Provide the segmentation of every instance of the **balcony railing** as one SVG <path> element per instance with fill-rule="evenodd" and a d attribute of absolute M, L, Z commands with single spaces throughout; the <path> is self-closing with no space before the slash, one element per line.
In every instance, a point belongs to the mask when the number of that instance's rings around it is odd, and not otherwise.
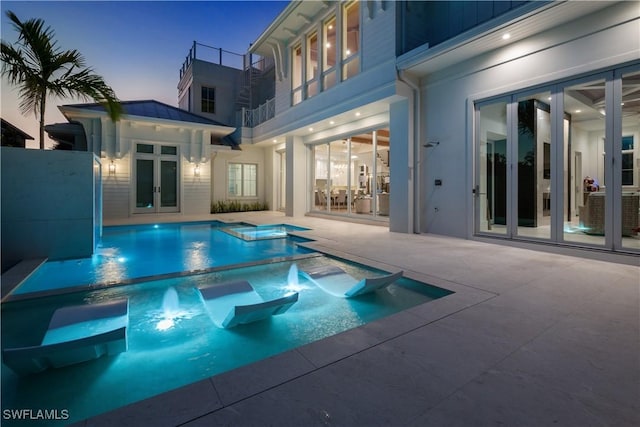
<path fill-rule="evenodd" d="M 253 109 L 242 108 L 241 112 L 241 127 L 254 127 L 262 123 L 275 117 L 275 98 L 271 98 L 273 99 L 268 100 L 263 104 L 259 105 L 257 108 Z"/>
<path fill-rule="evenodd" d="M 182 78 L 193 61 L 196 59 L 241 70 L 246 70 L 250 68 L 256 69 L 261 71 L 273 65 L 273 58 L 264 58 L 257 55 L 247 54 L 241 54 L 210 46 L 194 41 L 184 62 L 180 70 L 180 78 Z"/>

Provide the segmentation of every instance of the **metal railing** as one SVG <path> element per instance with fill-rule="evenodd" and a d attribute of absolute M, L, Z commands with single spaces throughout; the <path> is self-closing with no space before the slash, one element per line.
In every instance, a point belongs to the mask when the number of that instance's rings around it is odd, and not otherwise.
<path fill-rule="evenodd" d="M 267 100 L 264 104 L 259 105 L 257 108 L 253 109 L 242 108 L 241 113 L 241 127 L 254 127 L 262 123 L 275 117 L 275 98 Z"/>
<path fill-rule="evenodd" d="M 246 70 L 251 68 L 262 71 L 273 65 L 273 59 L 256 56 L 249 54 L 242 54 L 229 51 L 219 48 L 207 45 L 194 41 L 186 57 L 180 70 L 180 78 L 182 78 L 193 61 L 196 59 L 241 70 Z"/>

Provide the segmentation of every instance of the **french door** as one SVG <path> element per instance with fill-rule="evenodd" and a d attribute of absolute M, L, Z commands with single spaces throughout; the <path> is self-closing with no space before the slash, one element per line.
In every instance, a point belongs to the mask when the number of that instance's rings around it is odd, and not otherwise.
<path fill-rule="evenodd" d="M 134 213 L 146 213 L 179 212 L 179 164 L 178 147 L 171 146 L 137 143 L 134 164 L 134 198 L 135 202 Z"/>

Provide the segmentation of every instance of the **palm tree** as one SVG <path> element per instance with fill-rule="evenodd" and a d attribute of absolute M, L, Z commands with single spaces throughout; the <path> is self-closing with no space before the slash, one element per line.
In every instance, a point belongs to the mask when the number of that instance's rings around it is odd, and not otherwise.
<path fill-rule="evenodd" d="M 18 86 L 21 100 L 19 107 L 22 115 L 32 111 L 39 120 L 39 137 L 40 149 L 44 149 L 44 120 L 47 98 L 51 96 L 62 97 L 79 97 L 85 100 L 92 99 L 96 102 L 102 104 L 113 121 L 118 120 L 122 112 L 122 108 L 112 88 L 107 85 L 101 76 L 94 74 L 93 69 L 85 67 L 85 58 L 76 50 L 61 50 L 54 39 L 55 33 L 49 26 L 45 27 L 43 19 L 30 19 L 22 23 L 12 11 L 7 11 L 6 14 L 12 22 L 15 29 L 19 34 L 17 42 L 13 46 L 2 40 L 1 45 L 2 75 L 8 79 L 9 83 Z"/>

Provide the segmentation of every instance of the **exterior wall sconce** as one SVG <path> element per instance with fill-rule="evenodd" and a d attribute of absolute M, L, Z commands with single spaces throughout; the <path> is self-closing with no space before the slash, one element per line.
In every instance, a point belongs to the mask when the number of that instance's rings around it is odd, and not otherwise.
<path fill-rule="evenodd" d="M 199 164 L 196 164 L 195 168 L 194 166 L 194 176 L 200 176 L 200 168 Z"/>
<path fill-rule="evenodd" d="M 109 175 L 114 175 L 116 171 L 116 166 L 113 160 L 112 159 L 108 167 Z"/>

